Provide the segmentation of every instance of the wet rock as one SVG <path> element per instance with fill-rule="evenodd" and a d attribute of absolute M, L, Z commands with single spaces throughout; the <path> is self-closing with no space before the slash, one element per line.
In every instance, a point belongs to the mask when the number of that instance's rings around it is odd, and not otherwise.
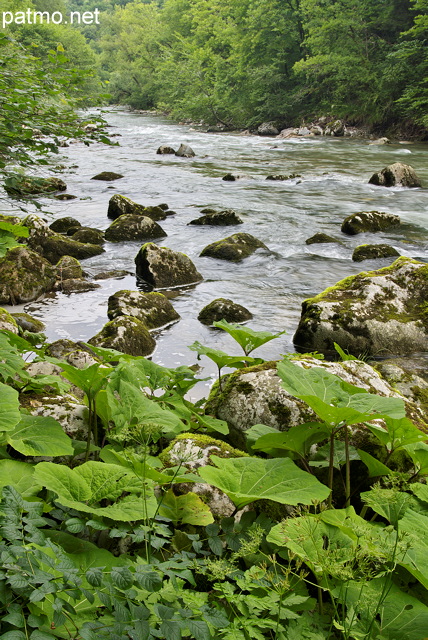
<path fill-rule="evenodd" d="M 245 431 L 255 424 L 263 424 L 286 432 L 290 427 L 317 420 L 313 411 L 305 402 L 289 394 L 283 387 L 276 369 L 276 361 L 259 366 L 238 370 L 223 380 L 223 392 L 217 388 L 210 396 L 207 406 L 207 411 L 228 422 L 234 445 L 243 448 L 245 441 Z M 389 385 L 376 370 L 362 361 L 331 362 L 318 360 L 307 355 L 293 363 L 305 369 L 315 367 L 324 369 L 351 384 L 364 389 L 370 393 L 382 396 L 402 398 L 401 394 Z M 420 408 L 410 401 L 406 401 L 406 413 L 419 427 L 424 429 L 428 426 Z"/>
<path fill-rule="evenodd" d="M 79 261 L 75 258 L 71 256 L 63 256 L 58 262 L 56 266 L 57 272 L 57 279 L 61 281 L 71 279 L 79 279 L 83 277 L 83 271 Z"/>
<path fill-rule="evenodd" d="M 45 327 L 44 323 L 38 319 L 24 312 L 10 314 L 16 323 L 23 331 L 27 331 L 33 333 L 39 333 L 44 331 Z"/>
<path fill-rule="evenodd" d="M 205 325 L 211 325 L 216 321 L 224 319 L 229 322 L 236 323 L 241 323 L 251 319 L 253 315 L 249 310 L 229 299 L 219 298 L 214 300 L 203 308 L 198 315 L 198 320 Z"/>
<path fill-rule="evenodd" d="M 257 133 L 261 136 L 276 136 L 279 134 L 279 130 L 274 122 L 263 122 L 257 129 Z"/>
<path fill-rule="evenodd" d="M 373 174 L 368 182 L 375 185 L 389 187 L 393 186 L 414 187 L 422 187 L 421 182 L 412 166 L 399 162 L 393 164 L 386 167 L 382 170 Z"/>
<path fill-rule="evenodd" d="M 329 135 L 337 137 L 340 137 L 345 135 L 345 127 L 343 121 L 339 120 L 338 120 L 330 122 L 325 128 L 324 131 L 324 135 Z"/>
<path fill-rule="evenodd" d="M 100 285 L 83 279 L 69 279 L 65 280 L 61 280 L 55 285 L 55 289 L 65 294 L 84 292 L 91 291 L 101 287 Z"/>
<path fill-rule="evenodd" d="M 305 240 L 305 244 L 309 245 L 313 244 L 330 243 L 339 243 L 341 242 L 337 239 L 324 233 L 318 232 L 309 238 Z"/>
<path fill-rule="evenodd" d="M 80 228 L 81 224 L 78 220 L 72 217 L 64 217 L 56 220 L 49 225 L 49 228 L 53 231 L 57 233 L 67 234 L 68 230 L 71 228 Z"/>
<path fill-rule="evenodd" d="M 144 208 L 144 213 L 143 215 L 155 221 L 164 220 L 168 216 L 173 215 L 176 213 L 170 210 L 166 210 L 162 207 L 158 206 L 148 206 Z"/>
<path fill-rule="evenodd" d="M 177 152 L 172 147 L 165 145 L 160 145 L 156 152 L 156 153 L 161 155 L 170 154 L 174 154 Z"/>
<path fill-rule="evenodd" d="M 220 226 L 228 226 L 235 225 L 243 223 L 242 219 L 238 216 L 234 210 L 230 209 L 225 211 L 215 212 L 209 213 L 191 221 L 189 224 L 192 225 L 199 225 L 203 226 L 207 225 Z"/>
<path fill-rule="evenodd" d="M 114 220 L 120 216 L 126 214 L 133 214 L 146 215 L 142 212 L 144 212 L 145 206 L 136 203 L 129 198 L 119 194 L 115 194 L 109 201 L 107 217 Z"/>
<path fill-rule="evenodd" d="M 199 212 L 202 214 L 210 214 L 217 213 L 217 210 L 216 210 L 212 208 L 208 207 L 203 209 Z"/>
<path fill-rule="evenodd" d="M 297 137 L 298 135 L 298 128 L 288 128 L 281 130 L 281 131 L 277 137 L 280 138 L 284 138 Z"/>
<path fill-rule="evenodd" d="M 89 340 L 87 344 L 110 349 L 114 349 L 123 353 L 135 356 L 148 356 L 152 354 L 156 345 L 155 341 L 144 324 L 139 320 L 129 316 L 121 316 L 105 324 L 101 331 Z"/>
<path fill-rule="evenodd" d="M 48 345 L 46 351 L 47 354 L 53 357 L 71 364 L 77 368 L 82 369 L 100 361 L 93 353 L 90 348 L 82 343 L 76 343 L 67 339 L 60 339 Z"/>
<path fill-rule="evenodd" d="M 105 232 L 105 239 L 111 242 L 116 242 L 142 240 L 146 240 L 163 237 L 167 235 L 160 225 L 159 225 L 150 218 L 145 216 L 130 214 L 125 214 L 116 219 Z"/>
<path fill-rule="evenodd" d="M 299 136 L 303 136 L 304 137 L 309 136 L 311 132 L 310 131 L 308 127 L 304 126 L 305 127 L 300 127 L 297 132 Z"/>
<path fill-rule="evenodd" d="M 104 234 L 103 232 L 97 229 L 86 227 L 82 227 L 71 236 L 72 240 L 78 242 L 86 244 L 99 245 L 103 245 L 105 241 Z"/>
<path fill-rule="evenodd" d="M 177 252 L 165 247 L 161 247 L 153 243 L 146 243 L 140 250 L 135 259 L 137 275 L 155 288 L 168 288 L 200 282 L 203 278 L 196 268 L 192 261 L 183 253 Z"/>
<path fill-rule="evenodd" d="M 355 235 L 362 232 L 373 232 L 382 231 L 391 227 L 400 225 L 400 220 L 399 216 L 392 214 L 374 211 L 368 211 L 366 212 L 361 212 L 350 215 L 344 220 L 341 227 L 341 231 L 349 235 Z"/>
<path fill-rule="evenodd" d="M 323 135 L 324 132 L 322 127 L 318 125 L 314 125 L 309 128 L 310 133 L 311 133 L 317 136 L 318 135 Z"/>
<path fill-rule="evenodd" d="M 371 245 L 373 244 L 363 244 L 365 245 L 360 245 L 355 248 L 352 255 L 352 261 L 360 262 L 369 259 L 376 259 L 390 257 L 397 257 L 401 254 L 394 248 L 389 245 L 385 244 Z"/>
<path fill-rule="evenodd" d="M 112 270 L 110 271 L 106 271 L 95 274 L 93 277 L 94 280 L 100 280 L 114 278 L 122 278 L 128 275 L 133 275 L 129 272 L 125 270 Z"/>
<path fill-rule="evenodd" d="M 4 184 L 4 188 L 8 194 L 8 195 L 17 197 L 31 195 L 41 194 L 66 190 L 67 186 L 63 180 L 55 177 L 45 178 L 40 177 L 20 176 L 16 175 Z"/>
<path fill-rule="evenodd" d="M 19 332 L 17 320 L 8 312 L 4 309 L 0 307 L 0 330 L 6 330 L 16 334 Z"/>
<path fill-rule="evenodd" d="M 259 248 L 267 249 L 265 244 L 250 234 L 244 233 L 238 233 L 211 244 L 204 248 L 199 256 L 206 256 L 224 260 L 228 260 L 234 262 L 238 262 L 251 255 Z"/>
<path fill-rule="evenodd" d="M 414 372 L 410 371 L 402 366 L 400 359 L 394 360 L 387 360 L 373 364 L 374 367 L 391 386 L 420 407 L 426 416 L 428 416 L 428 380 L 419 376 Z M 403 365 L 408 367 L 408 362 Z"/>
<path fill-rule="evenodd" d="M 169 300 L 163 295 L 157 292 L 145 293 L 139 291 L 121 290 L 110 296 L 108 300 L 108 316 L 111 321 L 120 316 L 130 316 L 138 319 L 150 330 L 161 328 L 169 325 L 179 320 L 180 316 L 176 311 Z"/>
<path fill-rule="evenodd" d="M 302 177 L 301 176 L 300 174 L 295 174 L 293 173 L 288 175 L 284 174 L 276 174 L 268 175 L 265 180 L 274 181 L 283 181 L 298 178 Z"/>
<path fill-rule="evenodd" d="M 52 291 L 56 277 L 56 270 L 45 258 L 25 247 L 16 247 L 9 250 L 4 258 L 0 258 L 0 304 L 9 304 L 13 305 L 31 301 L 36 299 L 43 294 Z"/>
<path fill-rule="evenodd" d="M 104 171 L 92 177 L 91 180 L 109 181 L 113 181 L 125 177 L 121 174 L 116 173 L 114 172 Z"/>
<path fill-rule="evenodd" d="M 184 144 L 180 144 L 180 145 L 179 149 L 175 152 L 175 155 L 179 157 L 184 157 L 186 158 L 193 157 L 196 155 L 192 148 L 188 145 Z"/>
<path fill-rule="evenodd" d="M 378 356 L 391 354 L 402 355 L 426 351 L 428 335 L 428 317 L 426 309 L 426 301 L 428 297 L 428 265 L 401 256 L 392 265 L 375 271 L 365 272 L 346 278 L 317 296 L 304 301 L 302 305 L 302 316 L 294 338 L 295 347 L 300 351 L 312 351 L 317 350 L 327 354 L 334 353 L 333 342 L 337 342 L 341 347 L 357 357 L 363 354 Z"/>
<path fill-rule="evenodd" d="M 380 138 L 379 138 L 370 142 L 369 141 L 369 145 L 377 145 L 382 146 L 380 145 L 390 144 L 390 140 L 386 137 L 382 137 Z"/>
<path fill-rule="evenodd" d="M 224 181 L 236 181 L 237 177 L 230 173 L 227 174 L 222 177 L 223 182 Z"/>
<path fill-rule="evenodd" d="M 61 201 L 65 201 L 70 200 L 77 199 L 77 196 L 70 194 L 62 193 L 64 194 L 59 194 L 54 196 L 54 198 Z"/>

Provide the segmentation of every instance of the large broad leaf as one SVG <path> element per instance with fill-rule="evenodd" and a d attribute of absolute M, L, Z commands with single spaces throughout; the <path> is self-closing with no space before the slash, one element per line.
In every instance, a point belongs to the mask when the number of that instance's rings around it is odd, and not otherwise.
<path fill-rule="evenodd" d="M 357 449 L 358 453 L 361 459 L 368 469 L 369 473 L 369 477 L 379 477 L 385 475 L 389 475 L 394 472 L 377 459 L 368 453 L 363 450 Z"/>
<path fill-rule="evenodd" d="M 0 382 L 0 431 L 10 431 L 18 424 L 21 419 L 21 415 L 19 409 L 19 405 L 18 392 L 14 389 Z"/>
<path fill-rule="evenodd" d="M 199 360 L 201 355 L 205 355 L 215 363 L 220 370 L 225 366 L 230 367 L 236 367 L 244 363 L 251 364 L 254 358 L 249 358 L 242 356 L 232 356 L 223 351 L 213 349 L 209 347 L 206 347 L 196 340 L 195 342 L 187 348 L 197 352 Z"/>
<path fill-rule="evenodd" d="M 180 496 L 176 496 L 171 489 L 163 497 L 159 509 L 159 515 L 169 518 L 173 522 L 201 526 L 205 526 L 215 521 L 208 506 L 195 493 L 189 492 Z"/>
<path fill-rule="evenodd" d="M 382 489 L 377 487 L 360 494 L 361 500 L 374 511 L 386 519 L 395 526 L 405 513 L 407 509 L 415 503 L 416 499 L 407 493 L 391 489 Z"/>
<path fill-rule="evenodd" d="M 0 460 L 0 489 L 5 486 L 12 486 L 25 498 L 35 495 L 41 490 L 42 486 L 34 482 L 34 466 L 28 463 L 12 460 Z"/>
<path fill-rule="evenodd" d="M 408 534 L 407 543 L 408 541 L 408 548 L 404 558 L 399 558 L 398 563 L 406 568 L 411 574 L 417 578 L 425 588 L 428 588 L 428 516 L 408 508 L 399 522 L 398 529 L 400 533 L 405 532 Z M 415 492 L 416 496 L 420 492 Z M 425 487 L 427 485 L 420 485 Z"/>
<path fill-rule="evenodd" d="M 242 348 L 246 356 L 255 349 L 287 332 L 284 331 L 275 334 L 265 331 L 255 331 L 247 327 L 238 324 L 230 323 L 225 320 L 213 322 L 214 326 L 222 329 L 231 335 Z"/>
<path fill-rule="evenodd" d="M 255 450 L 259 450 L 268 453 L 273 449 L 281 449 L 290 451 L 304 457 L 307 455 L 312 444 L 319 442 L 327 438 L 329 434 L 329 430 L 324 424 L 318 423 L 306 423 L 300 425 L 294 426 L 285 432 L 267 433 L 259 438 L 252 447 Z"/>
<path fill-rule="evenodd" d="M 385 416 L 384 419 L 386 426 L 386 430 L 378 425 L 368 424 L 366 425 L 374 435 L 389 449 L 394 450 L 404 446 L 426 440 L 426 434 L 422 433 L 408 418 L 404 417 L 397 418 Z"/>
<path fill-rule="evenodd" d="M 314 476 L 300 469 L 288 458 L 271 459 L 267 460 L 247 457 L 231 459 L 220 458 L 213 455 L 211 459 L 217 467 L 208 466 L 200 468 L 198 472 L 206 482 L 223 490 L 239 509 L 256 500 L 267 499 L 284 504 L 294 505 L 301 504 L 309 505 L 316 501 L 321 501 L 328 498 L 330 490 L 319 482 Z"/>
<path fill-rule="evenodd" d="M 0 378 L 4 380 L 5 382 L 14 378 L 15 374 L 21 371 L 25 366 L 25 362 L 16 349 L 11 343 L 12 336 L 16 335 L 10 332 L 4 331 L 0 331 Z"/>
<path fill-rule="evenodd" d="M 416 469 L 420 475 L 428 475 L 428 445 L 423 442 L 419 442 L 406 445 L 402 447 L 408 454 L 412 460 L 414 464 Z"/>
<path fill-rule="evenodd" d="M 79 369 L 69 364 L 59 360 L 53 359 L 49 359 L 56 362 L 63 370 L 62 375 L 73 384 L 79 387 L 90 398 L 95 397 L 102 387 L 106 378 L 113 370 L 113 368 L 99 363 L 95 363 L 84 369 Z"/>
<path fill-rule="evenodd" d="M 52 457 L 66 455 L 74 455 L 74 450 L 72 444 L 72 440 L 65 434 L 61 426 L 56 420 L 51 417 L 36 416 L 28 415 L 22 415 L 21 420 L 12 432 L 8 433 L 8 442 L 11 446 L 22 454 L 28 456 L 47 456 Z"/>

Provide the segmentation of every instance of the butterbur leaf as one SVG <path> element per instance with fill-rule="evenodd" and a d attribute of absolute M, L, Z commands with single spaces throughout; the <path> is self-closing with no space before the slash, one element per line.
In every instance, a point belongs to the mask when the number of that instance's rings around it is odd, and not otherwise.
<path fill-rule="evenodd" d="M 391 489 L 382 489 L 377 487 L 360 494 L 362 501 L 377 513 L 388 520 L 392 524 L 396 527 L 398 520 L 402 518 L 406 511 L 412 504 L 416 500 L 410 494 Z"/>
<path fill-rule="evenodd" d="M 358 453 L 363 463 L 367 466 L 369 473 L 369 477 L 378 477 L 393 474 L 392 470 L 388 468 L 388 467 L 365 451 L 358 448 Z"/>
<path fill-rule="evenodd" d="M 11 431 L 20 422 L 21 418 L 19 407 L 18 392 L 11 387 L 0 382 L 0 432 Z"/>
<path fill-rule="evenodd" d="M 159 514 L 170 519 L 175 523 L 181 522 L 184 524 L 188 524 L 202 526 L 212 523 L 214 519 L 209 507 L 195 493 L 191 492 L 176 497 L 172 490 L 169 490 L 163 497 L 162 501 L 159 507 Z"/>
<path fill-rule="evenodd" d="M 23 414 L 19 423 L 8 435 L 8 441 L 11 446 L 22 454 L 28 456 L 48 456 L 52 457 L 66 455 L 73 455 L 74 451 L 71 440 L 64 432 L 60 424 L 54 418 L 47 416 L 36 416 Z"/>
<path fill-rule="evenodd" d="M 254 359 L 250 358 L 246 358 L 242 356 L 232 356 L 223 351 L 213 349 L 209 347 L 206 347 L 196 340 L 195 342 L 187 348 L 197 352 L 199 360 L 201 355 L 205 355 L 215 363 L 219 369 L 226 367 L 236 367 L 243 363 L 249 364 Z"/>
<path fill-rule="evenodd" d="M 42 486 L 34 481 L 34 466 L 24 462 L 5 459 L 7 460 L 0 460 L 0 494 L 2 488 L 8 485 L 13 486 L 24 498 L 35 495 L 41 490 Z"/>
<path fill-rule="evenodd" d="M 367 424 L 368 429 L 389 449 L 395 450 L 404 446 L 426 440 L 426 434 L 422 433 L 408 418 L 404 417 L 398 418 L 385 416 L 384 421 L 386 426 L 386 430 L 381 426 L 374 424 Z"/>
<path fill-rule="evenodd" d="M 269 499 L 279 503 L 292 505 L 303 504 L 309 505 L 316 501 L 326 500 L 329 495 L 330 490 L 319 482 L 314 476 L 300 469 L 289 458 L 279 458 L 267 460 L 249 457 L 229 459 L 220 458 L 214 455 L 210 458 L 217 467 L 209 466 L 203 467 L 197 470 L 204 480 L 226 493 L 239 510 L 255 500 Z"/>
<path fill-rule="evenodd" d="M 274 334 L 266 331 L 255 331 L 247 327 L 234 323 L 230 323 L 225 320 L 220 320 L 222 321 L 213 322 L 213 326 L 222 329 L 231 335 L 242 348 L 247 357 L 252 351 L 266 343 L 284 334 L 284 331 Z"/>
<path fill-rule="evenodd" d="M 325 425 L 320 423 L 306 423 L 304 424 L 291 427 L 288 431 L 284 432 L 267 433 L 258 438 L 252 448 L 255 450 L 260 450 L 267 453 L 273 449 L 281 449 L 291 451 L 300 455 L 306 457 L 312 444 L 326 439 L 329 435 L 329 431 Z"/>
<path fill-rule="evenodd" d="M 428 475 L 428 445 L 423 442 L 419 442 L 406 445 L 402 447 L 408 454 L 412 460 L 419 475 Z"/>

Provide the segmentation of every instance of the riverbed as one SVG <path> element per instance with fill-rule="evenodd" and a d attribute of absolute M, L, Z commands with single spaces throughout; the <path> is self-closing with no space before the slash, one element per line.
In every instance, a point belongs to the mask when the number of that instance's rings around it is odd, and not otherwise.
<path fill-rule="evenodd" d="M 158 343 L 153 360 L 170 367 L 194 364 L 196 356 L 187 346 L 196 341 L 238 355 L 239 349 L 225 332 L 202 325 L 197 319 L 199 311 L 213 299 L 223 296 L 247 307 L 255 317 L 247 324 L 254 329 L 287 332 L 253 354 L 276 360 L 280 355 L 294 350 L 292 339 L 299 320 L 302 300 L 318 293 L 346 276 L 389 265 L 392 259 L 371 260 L 356 264 L 351 258 L 353 247 L 366 243 L 388 243 L 406 256 L 428 261 L 428 189 L 380 188 L 368 184 L 371 173 L 397 161 L 412 165 L 424 184 L 428 186 L 427 143 L 399 143 L 381 146 L 369 145 L 367 140 L 323 137 L 280 139 L 230 133 L 205 133 L 190 125 L 180 125 L 160 116 L 133 113 L 124 109 L 110 109 L 104 115 L 119 146 L 108 146 L 96 143 L 88 147 L 79 142 L 61 150 L 56 162 L 67 167 L 59 176 L 67 182 L 67 192 L 78 197 L 67 202 L 41 198 L 45 218 L 50 221 L 67 215 L 77 218 L 82 224 L 104 230 L 111 222 L 107 217 L 108 200 L 117 192 L 143 205 L 167 204 L 176 214 L 159 223 L 167 234 L 158 244 L 187 253 L 205 279 L 197 285 L 166 292 L 182 319 L 178 323 L 155 334 Z M 26 305 L 25 310 L 45 322 L 48 341 L 64 338 L 86 341 L 100 330 L 107 320 L 107 301 L 110 294 L 122 289 L 137 289 L 134 259 L 142 243 L 105 243 L 106 253 L 81 263 L 90 276 L 110 269 L 125 269 L 133 274 L 123 278 L 98 281 L 101 287 L 91 292 L 66 295 L 58 293 Z M 237 264 L 198 256 L 205 245 L 237 232 L 250 233 L 264 242 L 269 250 L 259 250 L 252 256 Z M 341 233 L 340 226 L 346 216 L 364 210 L 376 210 L 400 215 L 402 226 L 380 233 L 366 233 L 351 237 Z M 235 210 L 245 223 L 235 227 L 187 226 L 205 207 Z M 188 159 L 155 154 L 161 143 L 177 148 L 181 142 L 190 145 L 197 155 Z M 339 244 L 305 244 L 305 240 L 316 232 L 323 232 L 339 239 Z M 125 176 L 113 182 L 94 181 L 90 178 L 101 171 L 115 171 Z M 299 178 L 283 181 L 266 181 L 269 174 L 301 174 Z M 212 377 L 215 373 L 208 360 L 203 357 L 201 377 Z M 203 396 L 211 382 L 205 381 L 195 390 L 194 397 Z M 234 182 L 223 181 L 222 177 L 228 173 L 245 176 Z"/>

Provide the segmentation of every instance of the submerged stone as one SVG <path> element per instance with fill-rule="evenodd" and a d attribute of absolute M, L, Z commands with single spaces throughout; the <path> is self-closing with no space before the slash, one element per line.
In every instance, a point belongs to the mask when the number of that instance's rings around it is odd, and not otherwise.
<path fill-rule="evenodd" d="M 405 257 L 400 257 L 391 265 L 375 271 L 364 272 L 346 278 L 317 296 L 306 300 L 302 304 L 302 313 L 298 328 L 294 337 L 294 344 L 299 351 L 319 351 L 327 354 L 334 353 L 334 341 L 358 358 L 362 354 L 377 356 L 393 355 L 402 355 L 425 351 L 428 343 L 428 317 L 426 300 L 428 299 L 428 265 Z"/>
<path fill-rule="evenodd" d="M 145 216 L 133 214 L 125 214 L 116 219 L 105 232 L 105 239 L 111 242 L 115 242 L 139 240 L 145 240 L 163 237 L 167 235 L 160 225 L 150 218 Z"/>
<path fill-rule="evenodd" d="M 160 145 L 156 152 L 156 153 L 161 155 L 170 154 L 174 154 L 176 153 L 175 149 L 169 146 L 165 145 Z"/>
<path fill-rule="evenodd" d="M 238 323 L 244 322 L 251 319 L 253 315 L 249 310 L 229 299 L 219 298 L 214 300 L 203 308 L 198 315 L 198 320 L 205 325 L 212 325 L 214 321 L 219 321 L 223 319 L 229 322 Z"/>
<path fill-rule="evenodd" d="M 389 228 L 400 225 L 400 219 L 398 215 L 375 211 L 368 211 L 352 214 L 344 220 L 341 227 L 341 231 L 349 235 L 356 235 L 362 232 L 373 232 L 382 231 Z"/>
<path fill-rule="evenodd" d="M 224 260 L 228 260 L 234 262 L 238 262 L 251 255 L 259 248 L 268 249 L 266 245 L 258 239 L 251 235 L 246 233 L 238 233 L 213 243 L 205 247 L 200 254 L 200 256 L 206 256 Z"/>
<path fill-rule="evenodd" d="M 379 186 L 391 187 L 392 186 L 415 187 L 422 187 L 421 182 L 412 166 L 399 162 L 393 164 L 386 167 L 382 170 L 373 174 L 369 180 L 369 184 L 373 184 Z"/>
<path fill-rule="evenodd" d="M 44 331 L 45 327 L 44 323 L 38 319 L 24 312 L 10 314 L 13 318 L 17 324 L 23 331 L 27 331 L 31 333 L 39 333 Z"/>
<path fill-rule="evenodd" d="M 108 298 L 108 316 L 110 320 L 114 319 L 121 316 L 131 316 L 141 321 L 150 330 L 164 327 L 179 320 L 180 316 L 176 311 L 169 300 L 162 294 L 156 292 L 146 293 L 138 291 L 120 290 Z"/>
<path fill-rule="evenodd" d="M 305 244 L 309 245 L 313 244 L 332 243 L 339 243 L 341 242 L 337 239 L 324 233 L 318 232 L 309 238 L 305 240 Z"/>
<path fill-rule="evenodd" d="M 48 261 L 37 253 L 24 246 L 11 248 L 8 252 L 5 257 L 0 259 L 0 304 L 7 304 L 14 305 L 34 300 L 43 294 L 52 291 L 56 278 L 56 270 Z"/>
<path fill-rule="evenodd" d="M 199 282 L 203 279 L 202 275 L 198 272 L 195 266 L 188 256 L 182 253 L 174 251 L 166 247 L 161 247 L 153 243 L 146 243 L 140 250 L 135 259 L 137 275 L 155 288 L 167 288 L 193 284 Z"/>
<path fill-rule="evenodd" d="M 376 259 L 388 257 L 397 257 L 401 254 L 393 247 L 389 245 L 385 244 L 371 245 L 373 244 L 363 244 L 365 245 L 360 245 L 355 248 L 352 255 L 352 261 L 360 262 L 369 259 Z"/>
<path fill-rule="evenodd" d="M 109 181 L 113 181 L 125 177 L 121 174 L 120 174 L 113 172 L 108 171 L 104 171 L 92 177 L 91 180 Z"/>
<path fill-rule="evenodd" d="M 152 354 L 156 345 L 155 341 L 144 324 L 139 320 L 130 316 L 121 316 L 111 321 L 106 323 L 99 333 L 90 339 L 88 343 L 95 346 L 116 350 L 134 356 L 148 356 Z"/>

